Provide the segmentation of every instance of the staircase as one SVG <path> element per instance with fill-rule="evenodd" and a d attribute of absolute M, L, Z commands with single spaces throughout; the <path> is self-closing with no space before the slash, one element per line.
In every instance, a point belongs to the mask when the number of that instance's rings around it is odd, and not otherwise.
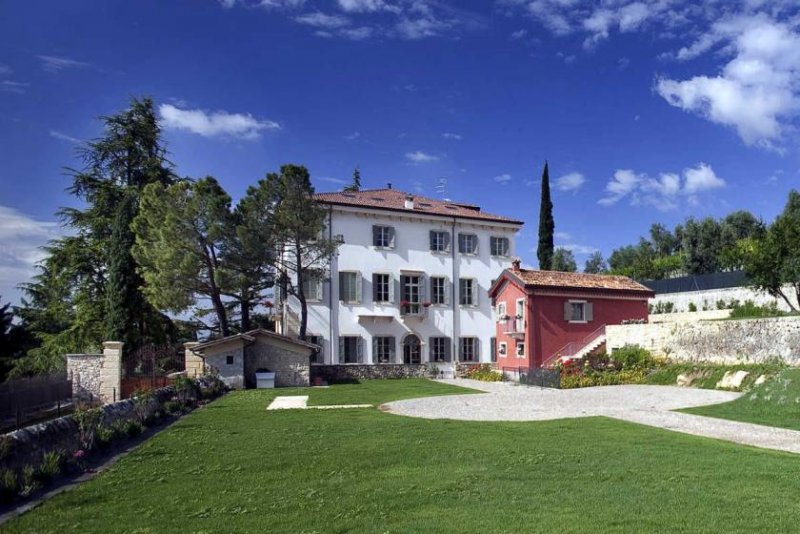
<path fill-rule="evenodd" d="M 580 359 L 590 354 L 606 343 L 605 324 L 578 342 L 571 342 L 567 344 L 543 361 L 542 367 L 547 367 L 551 366 L 558 361 L 562 361 L 573 359 Z"/>

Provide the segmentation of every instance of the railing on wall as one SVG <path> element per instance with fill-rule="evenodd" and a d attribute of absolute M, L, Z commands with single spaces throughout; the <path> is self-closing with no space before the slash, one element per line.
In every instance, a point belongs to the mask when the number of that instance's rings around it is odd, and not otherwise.
<path fill-rule="evenodd" d="M 586 347 L 605 334 L 606 325 L 604 324 L 591 333 L 586 336 L 580 341 L 567 343 L 543 362 L 541 367 L 548 367 L 554 363 L 556 359 L 573 357 Z"/>
<path fill-rule="evenodd" d="M 510 376 L 519 381 L 520 384 L 531 386 L 545 387 L 549 388 L 560 389 L 560 371 L 556 369 L 521 367 L 502 367 L 501 370 L 505 376 Z"/>
<path fill-rule="evenodd" d="M 72 400 L 72 381 L 63 373 L 49 375 L 43 375 L 10 380 L 0 385 L 0 420 L 3 431 L 14 427 L 19 428 L 29 421 L 45 419 L 48 413 L 52 413 L 51 417 L 61 415 L 63 406 Z"/>
<path fill-rule="evenodd" d="M 745 271 L 731 271 L 727 272 L 723 272 L 700 275 L 695 275 L 659 280 L 642 280 L 641 283 L 654 291 L 656 295 L 666 293 L 675 293 L 695 291 L 719 289 L 747 286 L 749 283 Z"/>

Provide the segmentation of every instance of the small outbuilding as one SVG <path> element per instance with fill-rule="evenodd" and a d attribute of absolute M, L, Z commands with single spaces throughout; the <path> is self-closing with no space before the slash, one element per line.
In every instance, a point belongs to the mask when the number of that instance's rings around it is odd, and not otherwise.
<path fill-rule="evenodd" d="M 533 270 L 520 268 L 519 260 L 514 260 L 511 269 L 504 270 L 488 291 L 495 308 L 497 368 L 502 369 L 548 367 L 559 359 L 580 358 L 589 354 L 605 350 L 605 326 L 618 324 L 648 322 L 648 299 L 655 295 L 652 290 L 625 276 Z"/>
<path fill-rule="evenodd" d="M 318 351 L 319 346 L 262 329 L 247 332 L 194 345 L 187 346 L 187 370 L 189 367 L 188 352 L 202 359 L 202 367 L 213 369 L 228 386 L 235 389 L 252 388 L 257 386 L 256 373 L 275 373 L 274 382 L 275 387 L 302 387 L 310 385 L 310 367 L 311 355 Z"/>

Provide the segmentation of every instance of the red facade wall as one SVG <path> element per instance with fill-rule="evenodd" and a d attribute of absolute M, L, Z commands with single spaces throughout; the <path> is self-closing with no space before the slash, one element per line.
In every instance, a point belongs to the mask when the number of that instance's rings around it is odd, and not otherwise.
<path fill-rule="evenodd" d="M 642 297 L 632 300 L 610 297 L 608 293 L 599 295 L 573 293 L 560 296 L 533 295 L 534 320 L 533 325 L 535 362 L 538 366 L 569 343 L 582 341 L 588 336 L 604 325 L 621 324 L 623 320 L 638 319 L 648 320 L 647 297 Z M 564 303 L 569 300 L 585 300 L 593 304 L 593 320 L 587 323 L 571 323 L 564 319 Z"/>
<path fill-rule="evenodd" d="M 648 316 L 647 296 L 634 296 L 621 292 L 608 291 L 600 292 L 578 292 L 565 289 L 563 293 L 550 290 L 547 295 L 537 294 L 528 295 L 524 289 L 512 281 L 508 280 L 496 291 L 495 304 L 505 302 L 508 315 L 512 317 L 508 322 L 497 321 L 496 325 L 497 351 L 497 368 L 533 367 L 540 366 L 568 343 L 581 343 L 588 336 L 604 325 L 618 324 L 630 319 L 647 320 Z M 591 321 L 584 323 L 572 323 L 564 319 L 564 304 L 570 300 L 585 300 L 593 305 L 593 316 Z M 507 335 L 516 312 L 516 302 L 517 298 L 526 298 L 525 334 L 523 338 Z M 525 358 L 516 357 L 516 343 L 525 339 Z M 507 343 L 507 351 L 505 355 L 499 354 L 500 343 Z"/>

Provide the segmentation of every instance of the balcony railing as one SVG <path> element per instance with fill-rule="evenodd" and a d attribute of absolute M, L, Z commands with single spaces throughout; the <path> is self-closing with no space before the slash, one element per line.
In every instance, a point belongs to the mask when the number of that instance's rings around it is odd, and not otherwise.
<path fill-rule="evenodd" d="M 400 304 L 400 312 L 401 316 L 405 317 L 414 318 L 424 318 L 427 314 L 427 307 L 421 302 L 405 302 Z"/>

